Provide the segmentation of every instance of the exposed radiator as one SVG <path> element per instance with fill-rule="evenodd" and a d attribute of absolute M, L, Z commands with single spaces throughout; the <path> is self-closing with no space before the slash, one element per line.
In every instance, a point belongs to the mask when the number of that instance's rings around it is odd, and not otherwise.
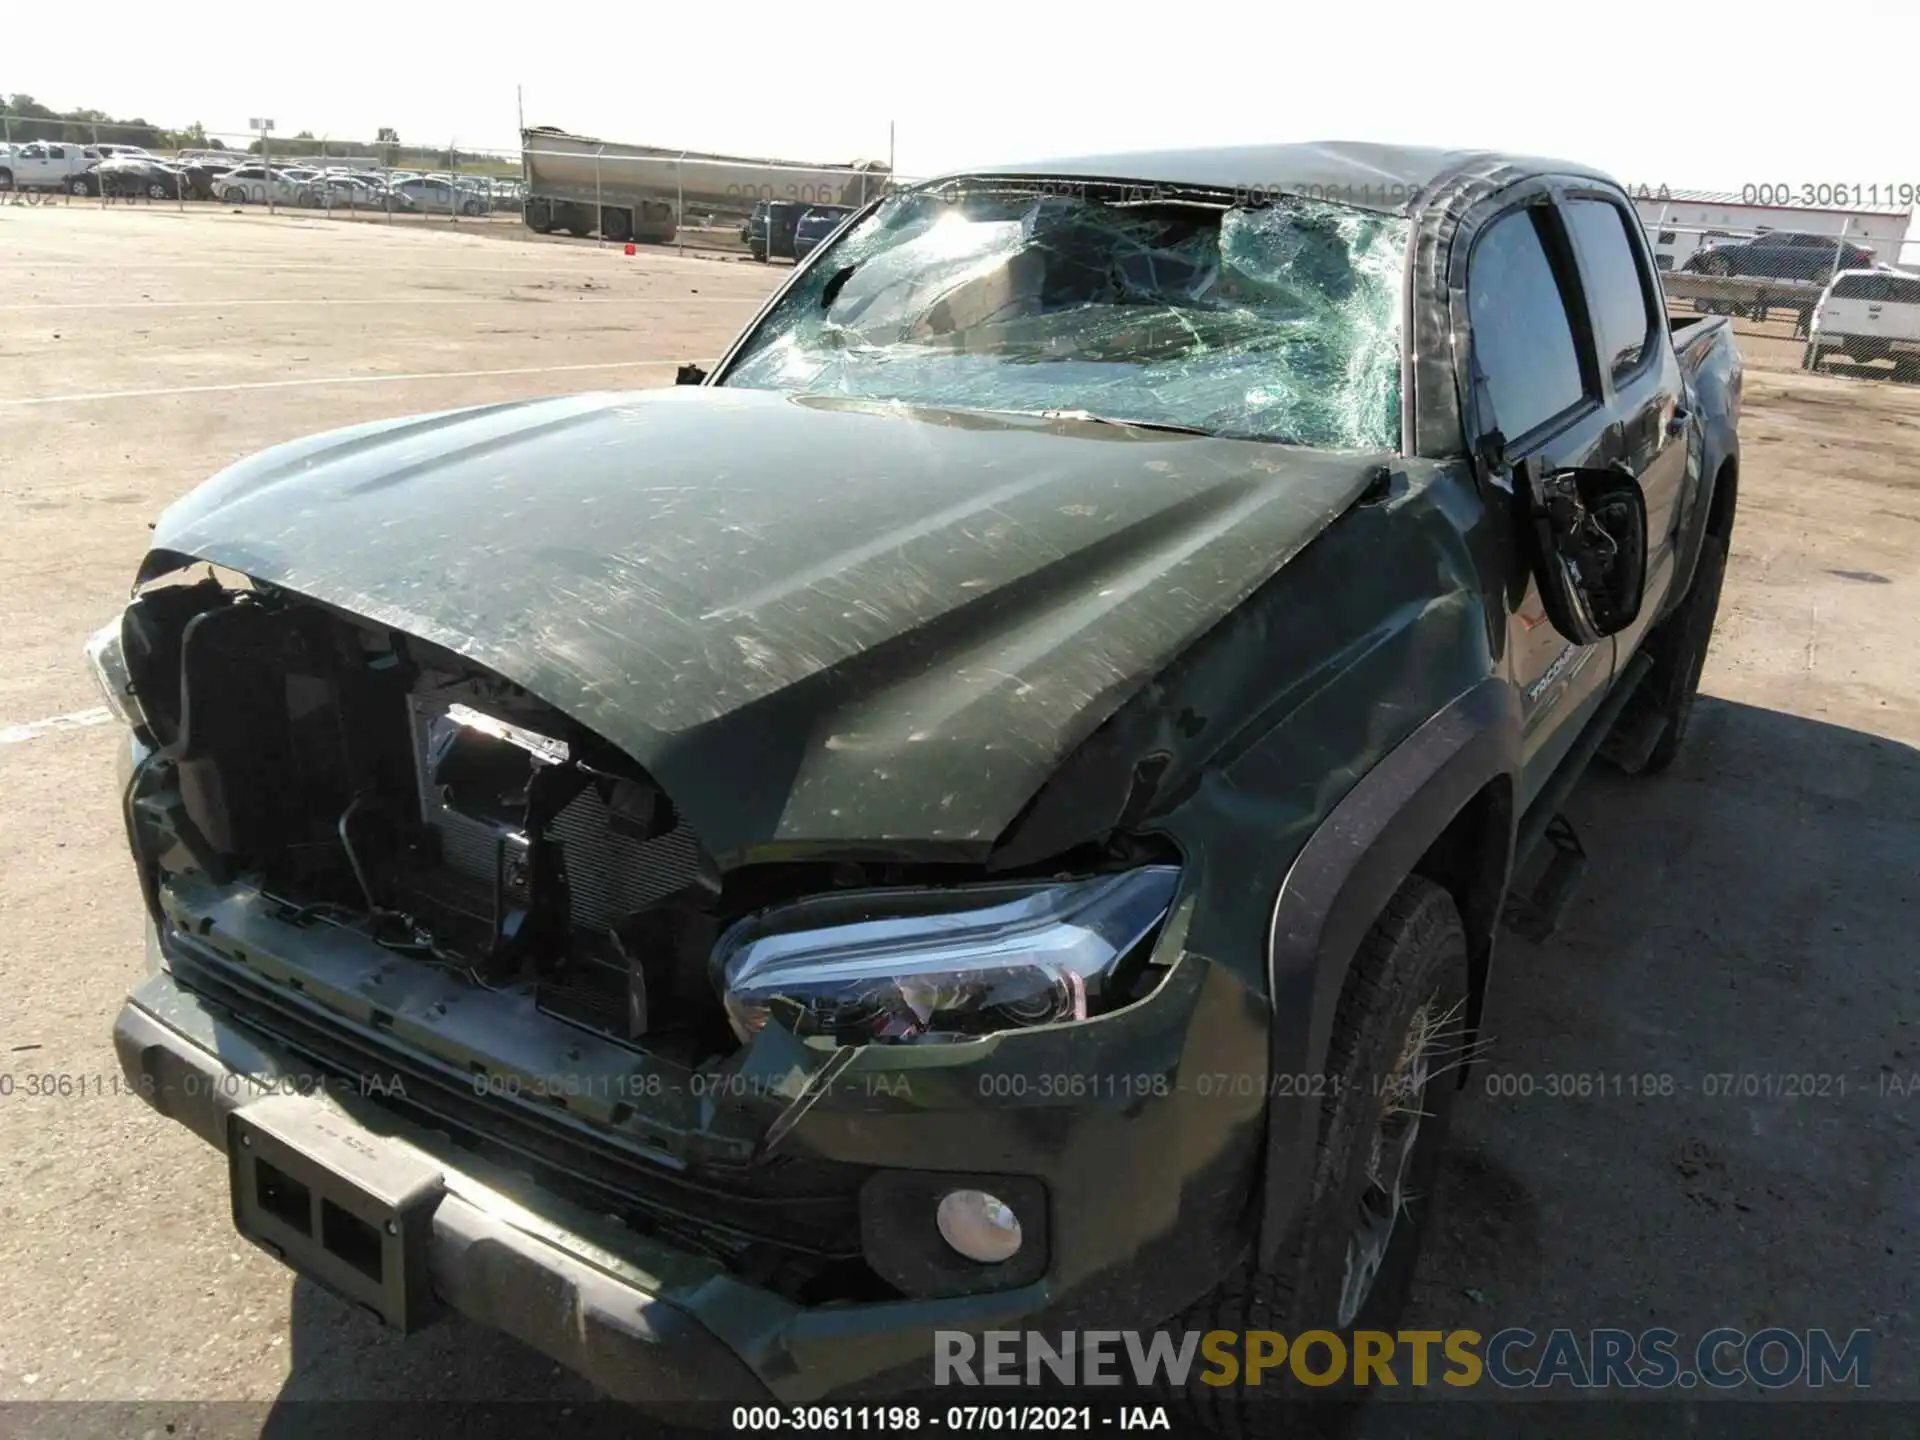
<path fill-rule="evenodd" d="M 609 829 L 607 806 L 595 789 L 589 786 L 560 811 L 548 829 L 548 837 L 560 844 L 569 887 L 571 918 L 576 927 L 596 930 L 689 884 L 698 874 L 698 845 L 683 820 L 670 832 L 649 840 L 638 840 Z M 453 871 L 491 885 L 495 872 L 497 831 L 491 824 L 450 810 L 430 784 L 426 767 L 429 727 L 455 702 L 479 706 L 467 687 L 452 687 L 409 696 L 417 786 L 423 822 L 440 831 L 442 862 Z"/>

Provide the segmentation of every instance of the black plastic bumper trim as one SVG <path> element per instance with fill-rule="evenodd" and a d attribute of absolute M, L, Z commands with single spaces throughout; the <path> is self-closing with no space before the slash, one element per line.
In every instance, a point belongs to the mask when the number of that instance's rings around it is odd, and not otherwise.
<path fill-rule="evenodd" d="M 771 1401 L 773 1395 L 740 1357 L 684 1310 L 504 1221 L 460 1194 L 459 1175 L 436 1160 L 447 1188 L 433 1208 L 423 1250 L 432 1292 L 452 1310 L 516 1337 L 578 1373 L 613 1398 L 638 1403 L 728 1399 L 750 1404 Z M 229 1116 L 243 1115 L 254 1093 L 241 1075 L 130 1000 L 114 1023 L 114 1044 L 129 1084 L 159 1110 L 226 1152 L 231 1128 Z"/>

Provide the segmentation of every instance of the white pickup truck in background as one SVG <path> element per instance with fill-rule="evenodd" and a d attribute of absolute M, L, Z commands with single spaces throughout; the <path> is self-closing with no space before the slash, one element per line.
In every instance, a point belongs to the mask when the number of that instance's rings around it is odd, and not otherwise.
<path fill-rule="evenodd" d="M 93 182 L 84 178 L 88 170 L 103 158 L 99 148 L 70 143 L 35 141 L 0 148 L 0 190 L 27 189 L 75 190 L 78 194 L 91 194 Z"/>
<path fill-rule="evenodd" d="M 1834 275 L 1814 310 L 1802 368 L 1816 371 L 1826 357 L 1841 353 L 1857 366 L 1891 359 L 1894 379 L 1908 382 L 1920 377 L 1920 276 L 1887 269 L 1848 269 Z"/>

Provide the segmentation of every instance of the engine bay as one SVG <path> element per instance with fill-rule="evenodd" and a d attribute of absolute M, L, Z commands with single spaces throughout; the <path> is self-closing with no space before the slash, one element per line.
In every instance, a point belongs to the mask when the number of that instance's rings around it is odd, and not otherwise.
<path fill-rule="evenodd" d="M 303 921 L 344 927 L 390 951 L 486 988 L 524 990 L 542 1011 L 622 1042 L 640 1041 L 689 1065 L 734 1047 L 705 966 L 722 919 L 717 871 L 667 797 L 629 758 L 518 687 L 432 644 L 281 594 L 232 588 L 213 578 L 148 590 L 124 619 L 128 669 L 151 735 L 171 768 L 172 786 L 141 796 L 135 821 L 167 837 L 159 867 L 225 885 L 244 877 Z"/>

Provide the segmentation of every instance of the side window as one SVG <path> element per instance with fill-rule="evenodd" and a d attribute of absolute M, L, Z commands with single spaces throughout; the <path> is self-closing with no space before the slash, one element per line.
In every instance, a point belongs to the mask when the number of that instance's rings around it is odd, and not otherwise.
<path fill-rule="evenodd" d="M 1887 298 L 1894 303 L 1913 305 L 1920 304 L 1920 280 L 1903 276 L 1885 277 L 1888 290 Z"/>
<path fill-rule="evenodd" d="M 1642 274 L 1626 230 L 1627 219 L 1618 207 L 1601 199 L 1574 199 L 1566 205 L 1566 215 L 1583 268 L 1589 307 L 1603 365 L 1616 380 L 1631 371 L 1647 352 L 1656 318 Z"/>
<path fill-rule="evenodd" d="M 49 146 L 47 153 L 49 158 L 58 159 L 64 159 L 66 154 L 64 146 Z"/>
<path fill-rule="evenodd" d="M 1499 217 L 1476 242 L 1468 267 L 1467 295 L 1476 359 L 1485 374 L 1499 428 L 1511 439 L 1519 437 L 1579 403 L 1585 394 L 1573 332 L 1561 291 L 1530 209 L 1519 209 Z"/>
<path fill-rule="evenodd" d="M 1835 299 L 1882 300 L 1887 296 L 1888 283 L 1886 277 L 1878 275 L 1855 274 L 1842 276 L 1834 286 L 1833 295 Z"/>

